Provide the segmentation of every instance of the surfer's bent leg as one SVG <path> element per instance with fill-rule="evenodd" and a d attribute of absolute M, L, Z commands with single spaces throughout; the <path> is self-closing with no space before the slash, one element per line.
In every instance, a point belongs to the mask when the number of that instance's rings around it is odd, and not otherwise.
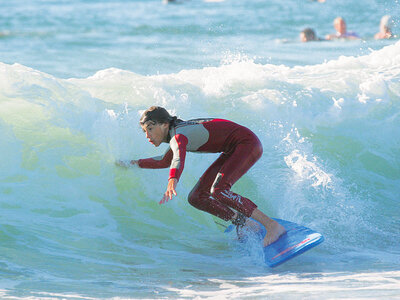
<path fill-rule="evenodd" d="M 242 213 L 247 217 L 251 217 L 258 221 L 265 226 L 267 233 L 263 241 L 263 245 L 266 246 L 277 240 L 285 231 L 284 227 L 260 211 L 252 201 L 231 191 L 232 185 L 250 169 L 261 156 L 263 151 L 261 143 L 253 133 L 246 132 L 249 139 L 247 143 L 238 144 L 232 152 L 228 154 L 224 153 L 210 166 L 193 189 L 189 196 L 189 202 L 198 209 L 208 212 L 227 221 L 233 220 L 236 214 L 232 209 Z"/>
<path fill-rule="evenodd" d="M 248 171 L 261 156 L 263 151 L 261 143 L 257 137 L 247 129 L 243 129 L 246 131 L 238 134 L 246 134 L 249 143 L 244 144 L 240 144 L 235 147 L 234 151 L 228 154 L 223 152 L 218 159 L 207 169 L 189 195 L 188 199 L 190 204 L 199 209 L 212 214 L 227 221 L 232 220 L 236 214 L 232 209 L 240 212 L 249 218 L 257 206 L 250 200 L 229 190 L 233 184 Z"/>
<path fill-rule="evenodd" d="M 235 182 L 244 174 L 248 171 L 253 164 L 259 159 L 262 154 L 262 148 L 261 143 L 256 143 L 251 145 L 247 144 L 239 144 L 233 153 L 224 163 L 219 172 L 211 189 L 211 195 L 220 202 L 242 213 L 247 217 L 251 217 L 263 224 L 267 231 L 263 241 L 263 245 L 266 246 L 276 241 L 281 235 L 285 233 L 285 228 L 259 210 L 255 204 L 248 199 L 231 191 L 230 189 Z"/>
<path fill-rule="evenodd" d="M 205 172 L 199 180 L 188 196 L 188 200 L 191 205 L 200 210 L 207 212 L 227 221 L 231 220 L 234 217 L 235 213 L 226 205 L 213 198 L 210 193 L 211 187 L 221 167 L 229 156 L 223 153 L 219 157 Z"/>
<path fill-rule="evenodd" d="M 246 217 L 250 217 L 255 209 L 257 208 L 257 205 L 247 198 L 235 193 L 230 190 L 233 184 L 249 170 L 262 155 L 263 150 L 260 142 L 256 139 L 254 143 L 250 144 L 239 144 L 234 151 L 225 162 L 219 171 L 211 188 L 211 195 L 220 202 L 239 212 L 243 213 Z"/>

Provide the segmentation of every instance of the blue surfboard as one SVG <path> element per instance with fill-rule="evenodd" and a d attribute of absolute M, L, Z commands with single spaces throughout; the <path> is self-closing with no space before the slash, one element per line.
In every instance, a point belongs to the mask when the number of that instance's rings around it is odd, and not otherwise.
<path fill-rule="evenodd" d="M 263 248 L 264 253 L 265 263 L 270 267 L 275 267 L 293 258 L 318 245 L 324 241 L 324 237 L 319 233 L 311 229 L 292 222 L 274 218 L 274 219 L 286 229 L 286 233 L 282 235 L 279 239 L 270 245 Z M 266 234 L 266 229 L 262 224 L 252 219 L 258 226 L 251 226 L 251 228 L 246 228 L 250 226 L 243 227 L 240 231 L 239 241 L 245 241 L 250 234 L 255 234 L 261 242 Z M 234 225 L 229 225 L 225 231 L 225 233 L 230 232 L 236 228 Z"/>

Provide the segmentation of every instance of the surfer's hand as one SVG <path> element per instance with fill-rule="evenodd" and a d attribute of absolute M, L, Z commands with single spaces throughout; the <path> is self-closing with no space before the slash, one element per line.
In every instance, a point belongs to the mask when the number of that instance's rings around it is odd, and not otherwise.
<path fill-rule="evenodd" d="M 134 166 L 134 165 L 138 165 L 138 161 L 136 160 L 125 161 L 121 160 L 117 160 L 115 163 L 116 165 L 124 168 L 128 168 Z"/>
<path fill-rule="evenodd" d="M 159 204 L 163 204 L 167 202 L 167 201 L 172 199 L 173 195 L 175 195 L 176 197 L 177 194 L 175 189 L 178 181 L 176 178 L 170 178 L 168 182 L 167 190 L 164 194 L 163 198 L 162 199 L 159 203 Z"/>

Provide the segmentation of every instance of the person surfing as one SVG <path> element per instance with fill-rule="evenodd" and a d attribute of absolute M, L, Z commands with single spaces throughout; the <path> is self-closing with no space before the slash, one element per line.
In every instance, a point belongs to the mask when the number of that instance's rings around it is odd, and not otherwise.
<path fill-rule="evenodd" d="M 188 202 L 197 209 L 207 212 L 226 221 L 230 221 L 239 228 L 245 225 L 247 218 L 251 217 L 266 227 L 267 233 L 263 241 L 263 247 L 270 245 L 286 232 L 284 227 L 263 213 L 251 200 L 231 191 L 232 185 L 238 180 L 253 166 L 263 153 L 263 149 L 260 140 L 252 131 L 245 127 L 228 120 L 212 118 L 198 119 L 184 121 L 179 119 L 175 116 L 171 116 L 165 108 L 157 106 L 152 106 L 143 113 L 140 120 L 140 124 L 148 140 L 156 147 L 163 143 L 169 143 L 169 148 L 164 155 L 156 157 L 129 161 L 116 161 L 117 165 L 127 167 L 135 165 L 141 168 L 161 169 L 170 167 L 167 189 L 159 203 L 164 204 L 177 195 L 176 188 L 184 168 L 186 152 L 221 153 L 217 160 L 206 170 L 188 196 Z"/>

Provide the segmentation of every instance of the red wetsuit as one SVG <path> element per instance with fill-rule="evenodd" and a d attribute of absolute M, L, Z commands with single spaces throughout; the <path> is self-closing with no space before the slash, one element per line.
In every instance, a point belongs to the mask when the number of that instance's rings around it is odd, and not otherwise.
<path fill-rule="evenodd" d="M 163 156 L 139 160 L 138 165 L 142 168 L 170 168 L 169 178 L 179 179 L 184 168 L 186 152 L 195 152 L 222 153 L 219 157 L 204 173 L 188 196 L 189 203 L 199 209 L 210 213 L 227 221 L 232 219 L 234 215 L 233 209 L 238 211 L 249 217 L 257 206 L 251 200 L 230 191 L 231 187 L 242 175 L 246 173 L 261 156 L 263 151 L 261 143 L 255 134 L 247 128 L 230 121 L 221 119 L 195 119 L 178 123 L 170 129 L 168 138 L 170 147 Z"/>

